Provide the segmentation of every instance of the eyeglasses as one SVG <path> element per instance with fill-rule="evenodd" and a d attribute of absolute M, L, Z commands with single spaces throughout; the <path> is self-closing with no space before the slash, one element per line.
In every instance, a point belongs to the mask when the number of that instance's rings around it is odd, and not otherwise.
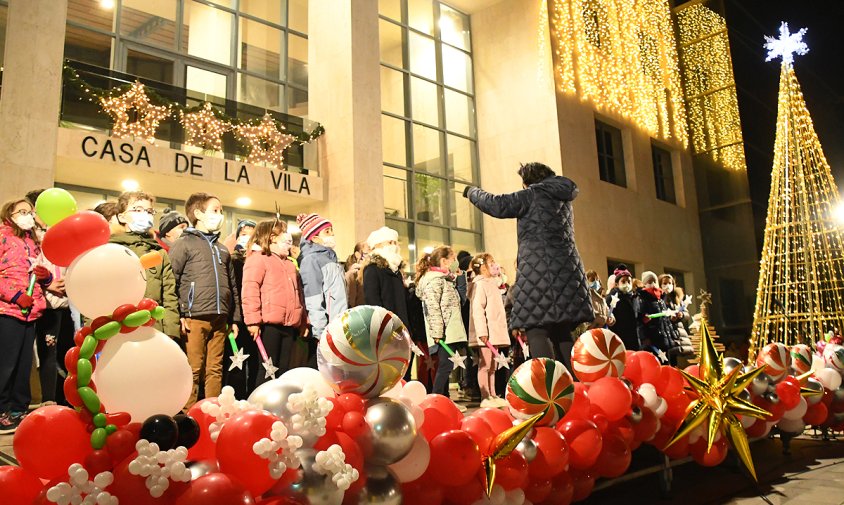
<path fill-rule="evenodd" d="M 156 209 L 152 208 L 147 209 L 139 207 L 135 207 L 127 210 L 129 211 L 127 212 L 145 212 L 149 214 L 150 215 L 156 215 L 157 213 Z"/>
<path fill-rule="evenodd" d="M 12 217 L 17 216 L 24 217 L 29 215 L 30 216 L 34 216 L 34 211 L 30 210 L 21 209 L 21 210 L 13 212 L 11 215 Z"/>

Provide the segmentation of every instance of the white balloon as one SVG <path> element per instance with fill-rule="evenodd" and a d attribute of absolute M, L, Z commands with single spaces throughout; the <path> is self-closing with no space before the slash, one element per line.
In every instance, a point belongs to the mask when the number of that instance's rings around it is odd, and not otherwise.
<path fill-rule="evenodd" d="M 806 413 L 808 406 L 806 399 L 801 397 L 798 405 L 791 409 L 787 411 L 783 414 L 782 418 L 788 420 L 801 420 Z"/>
<path fill-rule="evenodd" d="M 780 430 L 786 432 L 790 434 L 801 434 L 805 428 L 805 424 L 801 418 L 793 419 L 788 419 L 784 418 L 779 421 L 777 425 Z"/>
<path fill-rule="evenodd" d="M 743 428 L 746 430 L 758 421 L 758 419 L 754 417 L 745 415 L 738 416 Z"/>
<path fill-rule="evenodd" d="M 826 365 L 823 357 L 816 355 L 818 354 L 812 354 L 812 364 L 811 368 L 813 372 L 816 372 L 824 369 Z"/>
<path fill-rule="evenodd" d="M 638 387 L 638 392 L 642 397 L 644 402 L 644 406 L 650 408 L 654 412 L 658 409 L 660 399 L 657 394 L 655 387 L 652 384 L 646 383 L 643 384 Z"/>
<path fill-rule="evenodd" d="M 403 458 L 397 462 L 388 467 L 392 470 L 399 482 L 410 482 L 415 480 L 422 476 L 427 468 L 430 461 L 430 448 L 424 437 L 421 434 L 416 437 L 409 453 Z"/>
<path fill-rule="evenodd" d="M 100 399 L 110 412 L 128 412 L 132 417 L 132 421 L 143 422 L 150 416 L 157 414 L 175 415 L 182 409 L 190 395 L 193 383 L 192 371 L 185 354 L 171 338 L 151 327 L 141 327 L 131 332 L 115 336 L 108 340 L 102 351 L 93 377 Z"/>
<path fill-rule="evenodd" d="M 409 399 L 413 405 L 419 405 L 424 400 L 427 395 L 426 387 L 419 381 L 409 381 L 404 386 L 401 391 L 400 397 Z"/>
<path fill-rule="evenodd" d="M 379 395 L 383 398 L 400 399 L 401 392 L 403 387 L 400 381 L 391 388 L 384 392 Z"/>
<path fill-rule="evenodd" d="M 506 493 L 501 486 L 496 484 L 493 487 L 489 497 L 490 501 L 493 505 L 505 505 L 506 501 Z"/>
<path fill-rule="evenodd" d="M 659 418 L 660 418 L 664 415 L 667 410 L 667 403 L 665 399 L 661 398 L 659 398 L 659 403 L 657 407 L 654 411 L 655 415 Z"/>
<path fill-rule="evenodd" d="M 100 316 L 111 315 L 115 309 L 124 304 L 137 304 L 143 298 L 146 288 L 146 273 L 138 257 L 126 247 L 115 244 L 106 244 L 90 250 L 77 257 L 67 270 L 65 277 L 66 289 L 69 300 L 82 314 L 92 319 Z"/>
<path fill-rule="evenodd" d="M 838 372 L 830 368 L 824 368 L 815 372 L 815 377 L 826 389 L 834 391 L 840 387 L 842 382 L 842 377 Z"/>
<path fill-rule="evenodd" d="M 522 505 L 525 501 L 525 494 L 523 490 L 519 488 L 516 488 L 506 492 L 506 501 L 507 505 Z"/>
<path fill-rule="evenodd" d="M 328 398 L 336 396 L 335 392 L 327 382 L 322 374 L 318 370 L 307 367 L 299 367 L 287 371 L 278 378 L 280 382 L 296 384 L 300 386 L 311 385 L 320 397 L 324 397 Z"/>
<path fill-rule="evenodd" d="M 703 437 L 706 436 L 706 432 L 702 424 L 696 428 L 689 433 L 688 443 L 693 444 Z"/>

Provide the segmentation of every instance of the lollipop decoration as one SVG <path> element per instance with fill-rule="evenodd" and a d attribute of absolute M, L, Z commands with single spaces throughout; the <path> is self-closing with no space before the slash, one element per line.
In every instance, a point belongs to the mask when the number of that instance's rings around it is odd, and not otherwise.
<path fill-rule="evenodd" d="M 453 363 L 454 367 L 458 367 L 466 369 L 465 361 L 467 357 L 458 353 L 454 352 L 448 344 L 444 340 L 440 340 L 439 344 L 446 352 L 449 356 L 449 360 Z"/>
<path fill-rule="evenodd" d="M 808 345 L 802 344 L 798 344 L 791 346 L 789 352 L 791 360 L 791 366 L 796 374 L 801 375 L 811 370 L 812 364 L 812 352 Z"/>
<path fill-rule="evenodd" d="M 536 422 L 541 426 L 555 425 L 571 407 L 574 396 L 574 387 L 572 377 L 562 363 L 548 358 L 535 358 L 525 362 L 514 371 L 508 382 L 505 398 L 509 406 L 511 414 L 516 418 L 524 420 L 541 413 L 544 415 Z"/>
<path fill-rule="evenodd" d="M 572 368 L 578 378 L 585 383 L 591 383 L 603 377 L 620 377 L 624 371 L 626 358 L 626 349 L 621 339 L 614 333 L 606 329 L 591 329 L 581 335 L 575 343 L 572 353 Z"/>
<path fill-rule="evenodd" d="M 496 370 L 503 368 L 509 369 L 509 363 L 508 358 L 500 353 L 498 349 L 494 346 L 487 340 L 485 344 L 492 352 L 494 356 L 494 360 L 496 364 Z"/>
<path fill-rule="evenodd" d="M 778 342 L 767 344 L 760 352 L 756 359 L 756 366 L 764 369 L 764 373 L 770 376 L 773 381 L 777 382 L 785 377 L 788 373 L 791 362 L 789 351 L 787 347 L 783 344 Z"/>
<path fill-rule="evenodd" d="M 259 335 L 256 341 L 258 348 L 260 354 L 262 358 L 262 364 L 265 370 L 265 379 L 275 379 L 275 374 L 278 370 L 278 367 L 274 366 L 272 359 L 268 355 L 265 349 L 262 339 Z"/>

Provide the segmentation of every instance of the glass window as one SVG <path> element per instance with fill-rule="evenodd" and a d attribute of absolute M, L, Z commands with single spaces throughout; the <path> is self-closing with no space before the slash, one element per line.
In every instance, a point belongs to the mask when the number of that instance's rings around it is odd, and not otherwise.
<path fill-rule="evenodd" d="M 308 82 L 308 39 L 290 34 L 288 34 L 288 75 L 287 79 L 289 83 L 296 84 L 307 88 Z"/>
<path fill-rule="evenodd" d="M 279 84 L 244 74 L 238 73 L 238 101 L 259 107 L 283 112 L 284 104 L 284 87 Z"/>
<path fill-rule="evenodd" d="M 600 180 L 624 187 L 626 187 L 626 176 L 623 157 L 622 140 L 620 130 L 599 121 L 595 121 L 595 127 L 597 144 Z"/>
<path fill-rule="evenodd" d="M 427 249 L 432 249 L 444 245 L 449 245 L 448 234 L 448 229 L 427 225 L 416 224 L 415 229 L 415 240 L 420 256 Z"/>
<path fill-rule="evenodd" d="M 409 32 L 409 70 L 414 73 L 428 78 L 435 81 L 437 77 L 436 68 L 436 56 L 434 40 L 430 38 L 413 32 Z"/>
<path fill-rule="evenodd" d="M 411 90 L 412 119 L 435 126 L 440 125 L 439 117 L 438 96 L 438 85 L 425 80 L 411 76 L 410 80 Z"/>
<path fill-rule="evenodd" d="M 67 20 L 109 32 L 114 32 L 113 21 L 116 1 L 110 3 L 99 0 L 68 0 L 67 11 Z"/>
<path fill-rule="evenodd" d="M 475 181 L 474 169 L 477 164 L 477 160 L 475 142 L 464 138 L 449 134 L 447 137 L 447 162 L 450 176 L 456 179 L 467 181 Z"/>
<path fill-rule="evenodd" d="M 392 19 L 396 21 L 401 22 L 401 0 L 379 0 L 379 15 Z"/>
<path fill-rule="evenodd" d="M 635 262 L 629 260 L 625 260 L 612 258 L 607 258 L 607 266 L 608 276 L 613 274 L 615 269 L 619 264 L 623 264 L 627 266 L 627 270 L 631 273 L 633 278 L 636 278 L 636 267 Z"/>
<path fill-rule="evenodd" d="M 275 79 L 283 78 L 283 68 L 281 56 L 284 53 L 282 31 L 273 27 L 244 18 L 240 18 L 238 61 L 239 68 Z"/>
<path fill-rule="evenodd" d="M 164 58 L 142 52 L 132 50 L 128 50 L 126 67 L 127 73 L 160 82 L 170 84 L 174 84 L 174 69 L 175 63 L 173 59 Z"/>
<path fill-rule="evenodd" d="M 187 54 L 226 65 L 231 65 L 231 40 L 234 16 L 226 11 L 193 1 L 185 3 L 183 38 L 187 37 Z"/>
<path fill-rule="evenodd" d="M 379 23 L 380 57 L 382 62 L 392 65 L 399 68 L 403 68 L 403 58 L 402 33 L 403 29 L 398 25 L 382 19 Z"/>
<path fill-rule="evenodd" d="M 443 42 L 468 51 L 470 50 L 470 41 L 469 20 L 467 16 L 444 4 L 440 4 L 440 13 L 439 26 Z"/>
<path fill-rule="evenodd" d="M 474 113 L 473 100 L 466 95 L 445 89 L 444 96 L 445 100 L 446 126 L 448 130 L 468 136 L 474 136 Z"/>
<path fill-rule="evenodd" d="M 444 225 L 446 223 L 446 191 L 445 180 L 418 173 L 415 175 L 414 198 L 414 204 L 415 220 Z"/>
<path fill-rule="evenodd" d="M 408 0 L 408 23 L 410 27 L 433 36 L 433 27 L 434 13 L 432 0 Z"/>
<path fill-rule="evenodd" d="M 665 268 L 663 273 L 670 275 L 674 278 L 674 282 L 675 288 L 681 288 L 685 290 L 686 287 L 685 274 L 684 272 L 667 268 Z M 686 294 L 691 294 L 690 292 Z"/>
<path fill-rule="evenodd" d="M 97 33 L 89 30 L 68 25 L 66 29 L 64 52 L 64 57 L 68 59 L 82 62 L 106 68 L 110 68 L 113 37 Z M 6 40 L 3 36 L 0 41 Z M 3 7 L 4 12 L 7 8 Z"/>
<path fill-rule="evenodd" d="M 292 87 L 287 87 L 288 105 L 288 114 L 300 117 L 307 117 L 308 113 L 308 93 L 307 91 Z"/>
<path fill-rule="evenodd" d="M 465 52 L 444 45 L 442 48 L 442 58 L 443 80 L 445 85 L 467 92 L 471 92 L 473 87 L 472 74 L 472 64 L 471 59 Z"/>
<path fill-rule="evenodd" d="M 452 230 L 450 244 L 455 251 L 459 251 L 464 250 L 474 254 L 481 252 L 483 247 L 480 233 L 473 233 L 469 232 Z"/>
<path fill-rule="evenodd" d="M 240 11 L 248 14 L 260 19 L 276 24 L 283 24 L 282 16 L 285 9 L 285 0 L 240 0 Z"/>
<path fill-rule="evenodd" d="M 405 116 L 405 102 L 404 73 L 382 66 L 381 69 L 381 106 L 383 111 Z"/>
<path fill-rule="evenodd" d="M 463 192 L 467 185 L 465 184 L 449 182 L 450 189 L 449 194 L 451 199 L 450 204 L 452 215 L 451 214 L 450 226 L 454 228 L 460 228 L 472 230 L 476 230 L 480 228 L 480 221 L 481 217 L 478 210 L 468 199 L 463 197 Z"/>
<path fill-rule="evenodd" d="M 408 196 L 408 172 L 405 170 L 384 166 L 384 189 L 385 215 L 388 217 L 394 217 L 407 218 Z"/>
<path fill-rule="evenodd" d="M 413 123 L 413 168 L 419 170 L 443 176 L 444 168 L 441 157 L 442 134 L 437 130 Z"/>
<path fill-rule="evenodd" d="M 189 90 L 198 92 L 207 96 L 202 99 L 219 103 L 222 101 L 221 105 L 225 105 L 224 100 L 226 96 L 227 88 L 227 79 L 226 75 L 209 71 L 191 66 L 186 66 L 186 82 L 185 87 Z"/>
<path fill-rule="evenodd" d="M 93 210 L 98 205 L 107 201 L 107 196 L 99 190 L 86 190 L 68 189 L 68 192 L 75 198 L 78 210 Z M 115 197 L 108 199 L 115 202 L 116 202 L 117 198 Z"/>
<path fill-rule="evenodd" d="M 120 33 L 128 38 L 147 44 L 169 48 L 175 48 L 176 16 L 177 2 L 151 2 L 147 0 L 122 0 Z"/>
<path fill-rule="evenodd" d="M 402 257 L 406 264 L 410 266 L 415 260 L 415 255 L 411 254 L 415 251 L 415 247 L 412 242 L 411 233 L 413 226 L 411 223 L 391 219 L 387 218 L 386 221 L 387 226 L 397 231 L 399 236 L 399 245 Z"/>
<path fill-rule="evenodd" d="M 288 27 L 296 31 L 306 34 L 308 33 L 308 0 L 288 0 Z"/>
<path fill-rule="evenodd" d="M 407 122 L 387 115 L 382 115 L 382 140 L 383 160 L 384 162 L 403 166 L 407 166 L 407 151 L 406 147 L 407 129 Z"/>
<path fill-rule="evenodd" d="M 670 152 L 652 145 L 652 155 L 656 193 L 658 199 L 671 203 L 676 203 L 676 197 L 673 170 Z"/>

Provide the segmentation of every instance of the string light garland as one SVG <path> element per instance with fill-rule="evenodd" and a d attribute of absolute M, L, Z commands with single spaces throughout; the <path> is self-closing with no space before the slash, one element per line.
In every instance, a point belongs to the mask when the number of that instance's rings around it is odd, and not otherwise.
<path fill-rule="evenodd" d="M 216 117 L 214 108 L 209 102 L 205 102 L 200 110 L 195 112 L 188 112 L 180 111 L 180 120 L 185 132 L 185 143 L 194 146 L 217 151 L 222 150 L 222 135 L 227 131 L 231 130 L 231 124 L 220 120 Z"/>
<path fill-rule="evenodd" d="M 654 138 L 676 142 L 685 147 L 688 141 L 684 104 L 670 8 L 666 0 L 639 2 L 632 0 L 553 0 L 549 13 L 557 87 L 562 93 L 574 95 L 592 104 L 600 111 L 618 115 L 641 128 Z M 545 37 L 541 28 L 539 37 Z"/>
<path fill-rule="evenodd" d="M 828 330 L 841 327 L 844 317 L 844 233 L 835 221 L 834 210 L 838 207 L 840 198 L 827 161 L 816 133 L 791 62 L 793 53 L 801 54 L 802 31 L 791 35 L 785 25 L 777 42 L 769 39 L 768 48 L 773 50 L 773 56 L 782 58 L 778 103 L 778 113 L 773 168 L 750 350 L 751 361 L 762 347 L 771 341 L 790 345 L 801 343 L 811 344 Z"/>
<path fill-rule="evenodd" d="M 158 106 L 151 104 L 144 85 L 136 80 L 129 90 L 119 96 L 100 97 L 100 104 L 104 112 L 111 116 L 113 121 L 112 130 L 114 135 L 122 138 L 133 137 L 139 137 L 151 143 L 155 141 L 155 134 L 161 121 L 170 115 L 169 106 Z"/>
<path fill-rule="evenodd" d="M 270 114 L 265 114 L 258 126 L 248 125 L 238 125 L 234 130 L 236 135 L 248 148 L 247 163 L 266 163 L 280 167 L 283 163 L 285 149 L 295 141 L 295 136 L 285 133 L 282 124 L 280 130 Z"/>

